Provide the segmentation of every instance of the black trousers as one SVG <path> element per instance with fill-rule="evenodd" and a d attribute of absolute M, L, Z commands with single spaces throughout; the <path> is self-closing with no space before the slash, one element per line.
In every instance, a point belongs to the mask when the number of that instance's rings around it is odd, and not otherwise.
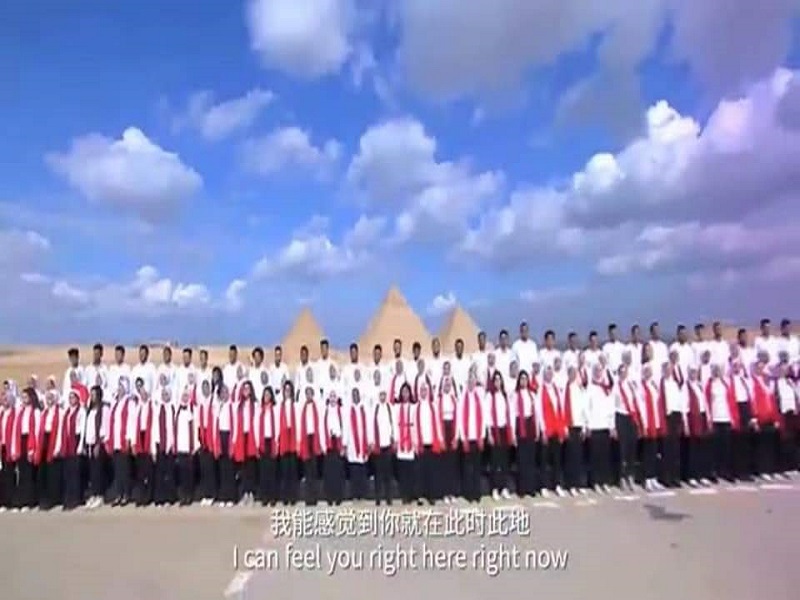
<path fill-rule="evenodd" d="M 493 442 L 490 448 L 490 462 L 491 472 L 490 476 L 492 489 L 494 491 L 501 491 L 508 488 L 509 482 L 509 447 L 504 428 L 495 428 L 491 431 L 490 438 Z"/>
<path fill-rule="evenodd" d="M 175 481 L 175 454 L 170 452 L 164 452 L 159 448 L 155 459 L 154 472 L 155 480 L 153 494 L 154 492 L 154 501 L 159 504 L 171 504 L 177 501 L 177 489 Z"/>
<path fill-rule="evenodd" d="M 657 457 L 659 440 L 655 438 L 643 438 L 641 441 L 641 452 L 642 474 L 644 479 L 647 480 L 656 478 L 658 474 L 657 463 Z"/>
<path fill-rule="evenodd" d="M 756 445 L 756 468 L 759 475 L 770 475 L 777 472 L 778 462 L 778 431 L 774 425 L 771 424 L 767 425 L 762 425 L 759 430 L 755 435 Z"/>
<path fill-rule="evenodd" d="M 678 486 L 680 483 L 681 470 L 680 461 L 681 436 L 683 424 L 683 418 L 681 413 L 677 412 L 672 412 L 667 415 L 666 422 L 666 435 L 663 441 L 663 483 L 668 486 Z"/>
<path fill-rule="evenodd" d="M 258 459 L 254 457 L 246 457 L 243 462 L 239 465 L 241 484 L 241 490 L 242 494 L 251 494 L 255 495 L 258 490 L 258 469 L 259 471 Z"/>
<path fill-rule="evenodd" d="M 313 506 L 317 504 L 320 491 L 318 456 L 311 454 L 302 461 L 302 465 L 304 485 L 304 499 L 307 504 Z"/>
<path fill-rule="evenodd" d="M 417 499 L 419 494 L 418 489 L 419 482 L 418 470 L 419 472 L 418 458 L 410 459 L 403 459 L 397 458 L 397 464 L 398 484 L 401 500 L 405 503 L 409 503 Z"/>
<path fill-rule="evenodd" d="M 782 471 L 795 471 L 798 467 L 798 450 L 797 437 L 799 421 L 795 411 L 793 411 L 783 413 L 783 425 L 780 432 L 780 466 Z"/>
<path fill-rule="evenodd" d="M 345 480 L 345 461 L 340 452 L 339 448 L 339 444 L 334 444 L 333 447 L 326 452 L 323 459 L 323 488 L 325 497 L 328 502 L 335 505 L 340 504 L 344 498 Z"/>
<path fill-rule="evenodd" d="M 218 500 L 221 502 L 237 502 L 237 495 L 234 464 L 231 455 L 232 448 L 230 446 L 230 432 L 220 432 L 220 455 L 218 460 L 219 476 L 219 483 Z"/>
<path fill-rule="evenodd" d="M 713 477 L 713 438 L 709 431 L 694 435 L 688 439 L 688 474 L 690 479 L 709 479 Z"/>
<path fill-rule="evenodd" d="M 470 441 L 464 450 L 463 457 L 462 482 L 462 487 L 464 498 L 471 502 L 479 502 L 481 497 L 481 463 L 482 451 L 477 441 Z"/>
<path fill-rule="evenodd" d="M 175 465 L 178 501 L 182 505 L 190 505 L 194 498 L 194 482 L 195 478 L 194 467 L 194 454 L 188 453 L 178 453 L 175 457 Z"/>
<path fill-rule="evenodd" d="M 742 480 L 748 480 L 752 478 L 755 466 L 754 461 L 755 434 L 750 427 L 750 421 L 752 417 L 752 412 L 748 402 L 738 402 L 737 404 L 739 415 L 740 430 L 733 433 L 734 476 Z"/>
<path fill-rule="evenodd" d="M 271 440 L 267 440 L 265 447 L 268 451 L 259 458 L 258 468 L 259 472 L 259 495 L 260 499 L 263 504 L 270 504 L 275 502 L 279 499 L 278 480 L 278 462 L 277 458 L 272 456 L 271 451 L 272 447 Z"/>
<path fill-rule="evenodd" d="M 392 467 L 393 456 L 391 448 L 381 448 L 375 457 L 375 498 L 377 503 L 383 500 L 391 503 L 392 497 L 392 482 L 393 484 Z"/>
<path fill-rule="evenodd" d="M 717 478 L 723 478 L 729 481 L 733 481 L 735 477 L 733 450 L 734 434 L 730 423 L 714 423 L 714 471 Z"/>
<path fill-rule="evenodd" d="M 522 496 L 533 496 L 538 492 L 540 483 L 539 482 L 538 445 L 535 439 L 529 437 L 527 438 L 518 440 L 517 449 L 517 493 Z"/>
<path fill-rule="evenodd" d="M 82 502 L 81 475 L 81 457 L 77 455 L 62 458 L 63 493 L 63 503 L 65 509 L 73 509 L 79 506 Z"/>
<path fill-rule="evenodd" d="M 149 453 L 142 453 L 135 456 L 135 480 L 133 498 L 137 506 L 144 506 L 148 505 L 153 501 L 154 493 L 155 468 L 153 456 Z"/>
<path fill-rule="evenodd" d="M 459 494 L 460 483 L 459 470 L 459 451 L 453 448 L 457 448 L 455 420 L 443 420 L 443 447 L 438 457 L 439 466 L 438 467 L 438 495 L 440 498 L 446 496 L 455 496 Z"/>
<path fill-rule="evenodd" d="M 92 497 L 104 497 L 108 491 L 108 464 L 110 461 L 102 444 L 96 444 L 88 448 L 89 455 L 88 459 L 89 490 L 88 495 Z"/>
<path fill-rule="evenodd" d="M 431 445 L 426 445 L 418 456 L 417 460 L 419 464 L 419 480 L 418 495 L 431 503 L 432 503 L 440 497 L 440 479 L 446 476 L 439 471 L 440 456 L 436 454 Z"/>
<path fill-rule="evenodd" d="M 586 472 L 584 458 L 584 449 L 583 430 L 579 427 L 571 427 L 566 441 L 565 450 L 565 468 L 564 472 L 566 485 L 570 488 L 579 488 L 586 486 Z"/>
<path fill-rule="evenodd" d="M 54 458 L 49 461 L 42 460 L 37 469 L 37 484 L 39 507 L 44 510 L 47 510 L 61 504 L 62 500 L 62 460 L 59 458 Z"/>
<path fill-rule="evenodd" d="M 112 468 L 113 476 L 112 483 L 108 491 L 108 500 L 114 502 L 123 502 L 127 501 L 128 493 L 131 487 L 131 455 L 126 452 L 118 451 L 114 451 L 112 455 Z"/>
<path fill-rule="evenodd" d="M 21 447 L 20 458 L 16 461 L 17 479 L 15 505 L 20 508 L 32 508 L 37 504 L 36 492 L 35 468 L 29 458 L 27 450 L 28 446 L 28 435 L 21 435 Z"/>
<path fill-rule="evenodd" d="M 612 481 L 611 454 L 611 439 L 609 429 L 591 430 L 590 442 L 591 478 L 593 485 L 610 485 Z"/>
<path fill-rule="evenodd" d="M 296 453 L 292 452 L 281 456 L 279 460 L 279 472 L 281 492 L 281 498 L 286 502 L 290 504 L 296 503 L 298 499 L 299 467 L 299 460 Z"/>
<path fill-rule="evenodd" d="M 13 507 L 16 484 L 16 471 L 15 464 L 8 461 L 8 455 L 4 446 L 0 446 L 0 457 L 2 460 L 2 467 L 0 470 L 0 507 L 10 508 Z"/>
<path fill-rule="evenodd" d="M 367 463 L 350 462 L 348 463 L 350 490 L 350 498 L 357 500 L 362 500 L 367 498 L 368 494 L 368 467 Z"/>
<path fill-rule="evenodd" d="M 543 442 L 544 454 L 542 464 L 543 488 L 554 490 L 558 487 L 562 485 L 563 478 L 562 467 L 562 447 L 561 440 L 557 437 L 552 437 Z"/>
<path fill-rule="evenodd" d="M 615 418 L 615 424 L 619 445 L 619 475 L 621 480 L 635 477 L 637 442 L 637 433 L 636 426 L 631 416 L 627 414 L 616 413 Z"/>
<path fill-rule="evenodd" d="M 217 497 L 217 465 L 213 453 L 207 449 L 203 448 L 198 453 L 199 478 L 198 493 L 200 499 L 212 499 Z"/>

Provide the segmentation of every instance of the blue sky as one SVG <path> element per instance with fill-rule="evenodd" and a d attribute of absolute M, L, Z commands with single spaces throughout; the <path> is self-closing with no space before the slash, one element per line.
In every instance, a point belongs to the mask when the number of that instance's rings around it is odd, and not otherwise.
<path fill-rule="evenodd" d="M 741 321 L 790 314 L 800 272 L 800 220 L 795 216 L 800 152 L 800 91 L 797 2 L 744 17 L 736 2 L 709 1 L 703 7 L 648 1 L 635 10 L 620 1 L 587 11 L 580 1 L 502 0 L 491 4 L 310 0 L 301 7 L 286 0 L 204 1 L 188 11 L 183 3 L 75 1 L 68 3 L 11 1 L 0 10 L 0 107 L 5 135 L 0 147 L 0 240 L 9 251 L 0 268 L 10 291 L 0 303 L 0 340 L 11 342 L 170 337 L 201 341 L 273 341 L 281 337 L 302 304 L 310 304 L 327 331 L 340 344 L 358 335 L 390 283 L 396 283 L 434 331 L 455 301 L 465 306 L 490 332 L 526 317 L 537 327 L 602 327 L 606 321 L 726 319 Z"/>

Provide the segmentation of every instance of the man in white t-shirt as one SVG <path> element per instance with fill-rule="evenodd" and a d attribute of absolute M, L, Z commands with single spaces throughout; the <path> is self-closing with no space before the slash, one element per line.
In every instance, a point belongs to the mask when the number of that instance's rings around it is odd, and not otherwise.
<path fill-rule="evenodd" d="M 587 347 L 584 352 L 585 363 L 588 370 L 590 373 L 596 365 L 600 364 L 600 356 L 603 354 L 599 344 L 597 331 L 592 330 L 589 334 Z"/>
<path fill-rule="evenodd" d="M 787 319 L 782 319 L 780 326 L 781 330 L 779 351 L 781 353 L 785 353 L 790 363 L 793 364 L 800 360 L 800 339 L 791 333 L 791 322 Z"/>
<path fill-rule="evenodd" d="M 630 370 L 629 375 L 634 379 L 639 380 L 641 376 L 642 363 L 643 347 L 640 335 L 640 327 L 638 324 L 634 324 L 631 328 L 630 333 L 630 340 L 625 349 L 630 353 L 631 359 Z"/>
<path fill-rule="evenodd" d="M 520 370 L 531 371 L 533 364 L 539 362 L 538 347 L 535 341 L 530 338 L 528 322 L 523 321 L 520 325 L 519 331 L 520 337 L 513 343 L 512 348 Z"/>
<path fill-rule="evenodd" d="M 730 360 L 731 344 L 723 338 L 723 332 L 721 323 L 717 321 L 712 324 L 712 339 L 706 344 L 711 356 L 710 364 L 719 366 L 722 370 L 726 375 Z"/>
<path fill-rule="evenodd" d="M 658 322 L 652 322 L 649 329 L 650 336 L 649 343 L 650 347 L 654 373 L 660 373 L 663 365 L 669 362 L 669 352 L 666 343 L 661 339 L 660 332 L 660 326 Z"/>
<path fill-rule="evenodd" d="M 563 369 L 568 372 L 572 368 L 578 369 L 579 360 L 579 356 L 581 352 L 578 336 L 574 331 L 568 334 L 567 344 L 567 348 L 562 355 Z"/>
<path fill-rule="evenodd" d="M 617 373 L 619 368 L 622 363 L 622 356 L 626 346 L 618 339 L 617 330 L 617 326 L 614 322 L 608 325 L 608 340 L 603 347 L 603 352 L 606 358 L 609 367 L 613 373 Z"/>
<path fill-rule="evenodd" d="M 497 369 L 504 377 L 508 377 L 511 363 L 517 361 L 513 349 L 509 345 L 509 334 L 507 330 L 504 329 L 499 332 L 498 345 L 494 352 L 495 358 L 495 365 Z"/>
<path fill-rule="evenodd" d="M 709 342 L 706 340 L 705 327 L 704 323 L 697 323 L 694 327 L 694 338 L 691 343 L 694 356 L 694 365 L 701 365 L 703 353 L 709 349 Z"/>
<path fill-rule="evenodd" d="M 544 337 L 544 346 L 539 353 L 539 361 L 542 372 L 548 368 L 553 368 L 556 360 L 561 358 L 561 352 L 556 347 L 556 343 L 555 332 L 552 330 L 546 330 Z"/>
<path fill-rule="evenodd" d="M 471 355 L 471 361 L 475 367 L 478 382 L 485 382 L 487 377 L 488 365 L 487 336 L 485 332 L 481 331 L 477 335 L 478 350 Z"/>
<path fill-rule="evenodd" d="M 676 352 L 678 357 L 678 363 L 681 367 L 684 373 L 688 373 L 689 368 L 695 364 L 695 354 L 694 349 L 688 340 L 687 331 L 685 325 L 678 325 L 676 332 L 676 341 L 670 346 L 669 353 Z"/>
<path fill-rule="evenodd" d="M 770 319 L 765 318 L 760 321 L 760 329 L 761 335 L 755 338 L 754 345 L 757 356 L 765 355 L 767 359 L 767 363 L 771 368 L 778 364 L 780 352 L 781 340 L 771 333 L 771 323 Z"/>

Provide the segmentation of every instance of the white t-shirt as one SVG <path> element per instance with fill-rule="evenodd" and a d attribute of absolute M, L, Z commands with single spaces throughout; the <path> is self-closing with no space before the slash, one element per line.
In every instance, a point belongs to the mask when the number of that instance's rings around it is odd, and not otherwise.
<path fill-rule="evenodd" d="M 520 369 L 530 372 L 533 364 L 539 362 L 539 356 L 538 347 L 535 341 L 530 338 L 526 340 L 518 339 L 513 343 L 512 348 Z"/>

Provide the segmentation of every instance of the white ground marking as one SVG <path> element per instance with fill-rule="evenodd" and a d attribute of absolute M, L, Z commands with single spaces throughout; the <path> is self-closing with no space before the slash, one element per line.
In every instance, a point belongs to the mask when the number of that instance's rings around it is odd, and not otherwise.
<path fill-rule="evenodd" d="M 760 489 L 767 490 L 777 490 L 784 491 L 797 489 L 794 485 L 790 484 L 778 483 L 767 483 L 759 485 Z"/>
<path fill-rule="evenodd" d="M 598 503 L 596 499 L 591 498 L 587 498 L 582 500 L 578 500 L 575 502 L 575 506 L 580 507 L 585 507 L 594 506 Z"/>
<path fill-rule="evenodd" d="M 714 495 L 718 494 L 718 490 L 713 488 L 700 488 L 696 489 L 692 489 L 688 490 L 688 495 Z"/>
<path fill-rule="evenodd" d="M 662 491 L 648 492 L 648 497 L 656 498 L 669 497 L 673 497 L 677 495 L 676 491 L 672 490 L 666 490 Z"/>
<path fill-rule="evenodd" d="M 238 596 L 242 594 L 248 582 L 252 576 L 252 571 L 246 572 L 237 572 L 235 576 L 230 581 L 224 592 L 224 597 L 229 598 Z"/>
<path fill-rule="evenodd" d="M 754 485 L 737 484 L 727 488 L 730 492 L 757 492 L 759 488 Z"/>
<path fill-rule="evenodd" d="M 551 501 L 534 501 L 532 505 L 536 508 L 548 508 L 559 509 L 562 507 L 555 502 Z"/>
<path fill-rule="evenodd" d="M 613 499 L 617 501 L 623 501 L 632 502 L 638 500 L 639 500 L 640 496 L 638 495 L 632 494 L 630 495 L 617 495 L 613 496 Z"/>

